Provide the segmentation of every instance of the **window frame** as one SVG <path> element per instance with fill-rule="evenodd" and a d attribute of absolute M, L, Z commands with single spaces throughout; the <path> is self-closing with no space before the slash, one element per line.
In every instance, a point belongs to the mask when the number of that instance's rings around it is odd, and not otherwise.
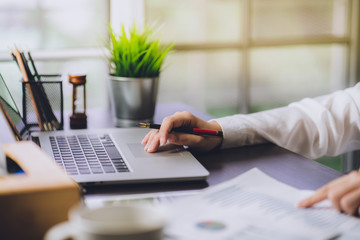
<path fill-rule="evenodd" d="M 242 58 L 240 64 L 241 74 L 237 84 L 239 88 L 237 107 L 239 113 L 249 113 L 250 105 L 250 87 L 251 83 L 250 68 L 250 50 L 258 48 L 290 46 L 307 45 L 334 44 L 341 44 L 347 46 L 347 59 L 345 72 L 345 76 L 343 82 L 334 84 L 333 90 L 336 90 L 353 85 L 360 81 L 360 43 L 359 39 L 360 27 L 360 5 L 358 0 L 347 0 L 349 9 L 347 22 L 349 23 L 346 36 L 340 37 L 332 35 L 310 36 L 303 37 L 283 38 L 273 39 L 269 40 L 265 39 L 251 39 L 252 28 L 251 24 L 252 14 L 252 0 L 240 0 L 242 3 L 242 20 L 242 31 L 241 42 L 213 43 L 197 43 L 191 44 L 187 43 L 181 44 L 176 44 L 174 48 L 177 51 L 206 51 L 230 49 L 241 51 Z"/>

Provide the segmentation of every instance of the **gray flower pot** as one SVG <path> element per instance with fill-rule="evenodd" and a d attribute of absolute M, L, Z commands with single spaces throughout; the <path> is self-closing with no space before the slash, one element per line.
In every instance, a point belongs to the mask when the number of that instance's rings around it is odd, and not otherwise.
<path fill-rule="evenodd" d="M 142 122 L 152 122 L 156 103 L 158 88 L 159 77 L 151 78 L 138 78 L 116 77 L 110 75 L 111 98 L 113 110 L 115 117 L 115 122 L 117 127 L 127 127 L 136 126 L 137 123 Z"/>

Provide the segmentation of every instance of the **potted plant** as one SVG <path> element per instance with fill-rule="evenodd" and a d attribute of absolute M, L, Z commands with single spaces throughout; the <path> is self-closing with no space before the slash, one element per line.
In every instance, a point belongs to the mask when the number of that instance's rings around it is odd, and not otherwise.
<path fill-rule="evenodd" d="M 134 23 L 127 33 L 123 24 L 121 27 L 121 32 L 118 34 L 114 33 L 113 29 L 109 26 L 110 38 L 109 48 L 110 54 L 109 60 L 110 66 L 110 84 L 112 96 L 112 103 L 116 120 L 116 127 L 133 126 L 140 122 L 151 122 L 153 118 L 158 90 L 159 78 L 162 68 L 164 60 L 173 47 L 173 44 L 169 45 L 160 45 L 160 38 L 154 36 L 154 29 L 146 25 L 140 29 Z"/>

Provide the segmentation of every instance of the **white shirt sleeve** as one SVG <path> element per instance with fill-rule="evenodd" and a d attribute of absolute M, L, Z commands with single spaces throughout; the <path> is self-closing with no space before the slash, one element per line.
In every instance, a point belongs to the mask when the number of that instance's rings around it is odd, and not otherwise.
<path fill-rule="evenodd" d="M 222 148 L 227 148 L 267 142 L 272 142 L 284 148 L 312 159 L 320 157 L 325 155 L 334 156 L 351 150 L 360 149 L 360 83 L 353 87 L 327 95 L 311 99 L 307 98 L 284 107 L 246 115 L 241 114 L 215 119 L 221 125 L 224 135 Z"/>

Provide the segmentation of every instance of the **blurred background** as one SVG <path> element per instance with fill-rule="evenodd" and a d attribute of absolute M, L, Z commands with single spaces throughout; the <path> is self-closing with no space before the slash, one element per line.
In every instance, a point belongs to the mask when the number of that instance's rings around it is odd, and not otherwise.
<path fill-rule="evenodd" d="M 360 64 L 359 57 L 359 0 L 143 0 L 67 0 L 57 1 L 35 0 L 1 0 L 0 5 L 0 71 L 13 93 L 17 102 L 21 107 L 21 74 L 9 51 L 16 46 L 22 49 L 31 51 L 39 72 L 45 74 L 59 73 L 64 75 L 65 109 L 71 109 L 71 86 L 65 82 L 67 73 L 87 73 L 87 107 L 92 108 L 108 107 L 109 103 L 107 96 L 107 81 L 108 69 L 105 53 L 105 44 L 108 38 L 107 26 L 110 22 L 114 29 L 119 29 L 121 23 L 129 25 L 134 21 L 140 24 L 144 22 L 160 26 L 161 39 L 166 43 L 175 43 L 175 51 L 166 59 L 160 82 L 158 102 L 182 102 L 192 106 L 199 110 L 217 117 L 238 113 L 249 113 L 286 105 L 293 101 L 325 94 L 353 85 L 359 81 Z M 317 160 L 341 171 L 347 171 L 353 167 L 353 163 L 345 160 L 352 157 L 353 153 L 345 155 Z"/>

